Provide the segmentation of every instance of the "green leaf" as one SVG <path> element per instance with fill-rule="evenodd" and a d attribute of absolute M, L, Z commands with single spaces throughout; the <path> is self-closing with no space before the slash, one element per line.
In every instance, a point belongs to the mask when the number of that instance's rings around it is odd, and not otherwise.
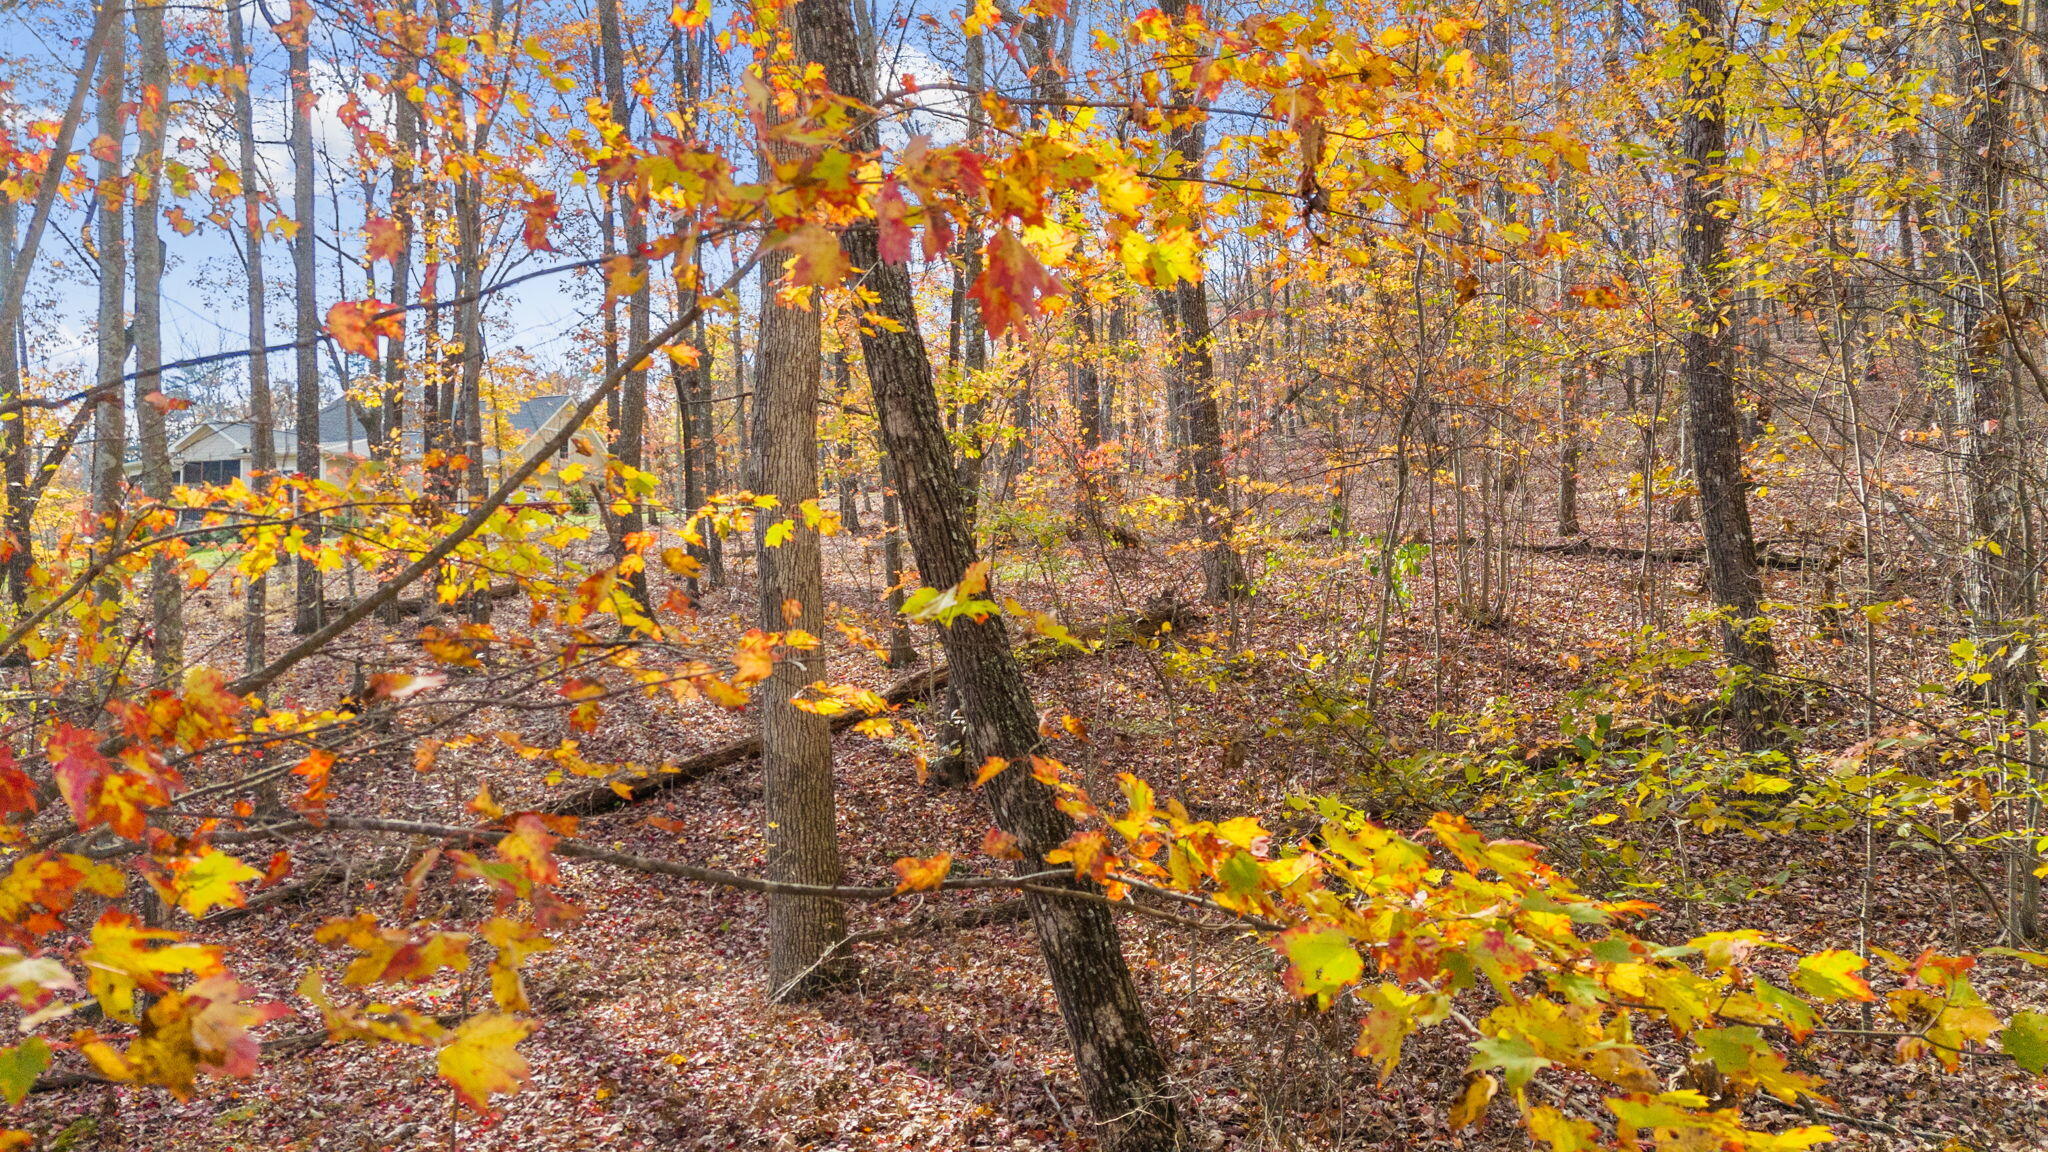
<path fill-rule="evenodd" d="M 35 1081 L 51 1060 L 51 1049 L 41 1037 L 31 1037 L 22 1043 L 0 1051 L 0 1093 L 4 1095 L 10 1106 L 19 1105 L 29 1092 Z"/>
<path fill-rule="evenodd" d="M 1525 1086 L 1536 1072 L 1551 1065 L 1551 1061 L 1536 1054 L 1534 1047 L 1526 1040 L 1519 1037 L 1486 1036 L 1473 1043 L 1474 1054 L 1471 1064 L 1472 1069 L 1501 1068 L 1507 1085 L 1512 1090 L 1519 1090 Z"/>
<path fill-rule="evenodd" d="M 2023 1069 L 2038 1075 L 2048 1071 L 2048 1013 L 2020 1012 L 2013 1015 L 2000 1037 L 2003 1050 Z"/>

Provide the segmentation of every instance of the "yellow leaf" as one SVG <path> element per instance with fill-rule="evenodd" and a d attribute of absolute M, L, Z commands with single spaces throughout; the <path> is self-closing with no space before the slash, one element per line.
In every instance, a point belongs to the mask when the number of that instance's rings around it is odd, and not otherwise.
<path fill-rule="evenodd" d="M 489 1098 L 494 1094 L 507 1094 L 519 1091 L 531 1075 L 528 1063 L 515 1046 L 532 1031 L 532 1023 L 503 1013 L 481 1013 L 463 1022 L 439 1053 L 437 1063 L 439 1074 L 453 1086 L 459 1098 L 480 1114 L 489 1115 Z"/>
<path fill-rule="evenodd" d="M 1499 1083 L 1491 1074 L 1476 1072 L 1467 1073 L 1464 1089 L 1459 1099 L 1450 1111 L 1449 1124 L 1453 1130 L 1469 1127 L 1478 1121 L 1498 1089 Z"/>

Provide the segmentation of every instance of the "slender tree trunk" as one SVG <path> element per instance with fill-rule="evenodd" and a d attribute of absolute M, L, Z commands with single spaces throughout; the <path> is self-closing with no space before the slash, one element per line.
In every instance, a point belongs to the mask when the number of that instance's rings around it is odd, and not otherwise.
<path fill-rule="evenodd" d="M 1107 1148 L 1119 1152 L 1149 1152 L 1173 1148 L 1179 1132 L 1178 1109 L 1168 1089 L 1164 1059 L 1154 1043 L 1109 910 L 1098 904 L 1030 893 L 1027 898 L 1081 1079 Z M 976 557 L 965 502 L 946 437 L 907 268 L 879 260 L 877 227 L 861 220 L 842 231 L 842 248 L 876 295 L 875 311 L 891 323 L 861 326 L 863 350 L 884 445 L 891 458 L 907 527 L 925 584 L 943 588 L 959 583 Z M 1044 854 L 1065 841 L 1073 825 L 1054 805 L 1052 791 L 1022 768 L 1038 743 L 1035 709 L 1000 617 L 977 622 L 963 617 L 940 630 L 955 684 L 959 687 L 974 757 L 1000 756 L 1019 766 L 995 775 L 987 787 L 997 824 L 1020 842 L 1025 870 L 1042 868 Z M 834 92 L 865 102 L 873 97 L 847 0 L 800 0 L 790 11 L 800 59 L 819 61 Z M 872 150 L 879 135 L 871 122 L 858 130 L 853 146 Z"/>
<path fill-rule="evenodd" d="M 1579 510 L 1579 486 L 1582 446 L 1578 431 L 1582 370 L 1572 365 L 1559 372 L 1558 412 L 1559 424 L 1559 457 L 1557 519 L 1556 528 L 1559 536 L 1564 537 L 1582 534 Z"/>
<path fill-rule="evenodd" d="M 818 499 L 817 422 L 822 356 L 819 312 L 780 304 L 775 291 L 789 258 L 778 252 L 761 263 L 761 315 L 754 408 L 755 477 L 758 491 L 779 498 L 779 508 L 756 512 L 760 619 L 763 630 L 824 635 L 821 540 L 802 514 L 802 504 Z M 762 722 L 764 810 L 768 876 L 780 880 L 829 885 L 839 883 L 842 871 L 837 842 L 829 722 L 825 716 L 796 706 L 795 698 L 826 673 L 822 646 L 786 647 L 771 677 L 754 691 Z M 847 973 L 843 957 L 820 963 L 845 935 L 845 915 L 840 901 L 810 897 L 770 896 L 768 903 L 770 984 L 776 999 L 811 996 Z M 784 532 L 788 537 L 776 545 L 772 535 Z"/>
<path fill-rule="evenodd" d="M 638 284 L 628 298 L 627 347 L 637 349 L 646 343 L 651 327 L 651 293 L 644 251 L 648 240 L 643 193 L 638 187 L 621 187 L 624 250 L 631 262 L 631 272 Z M 634 469 L 643 468 L 647 395 L 645 362 L 631 366 L 619 390 L 619 414 L 612 451 L 621 464 Z M 621 133 L 630 137 L 632 104 L 628 101 L 625 77 L 626 59 L 622 39 L 619 0 L 602 0 L 598 8 L 601 44 L 609 63 L 605 79 L 608 103 Z M 615 521 L 614 551 L 623 556 L 626 538 L 643 530 L 646 514 L 639 498 L 630 496 L 630 508 Z M 649 606 L 645 570 L 634 572 L 629 580 L 635 596 L 645 611 Z"/>
<path fill-rule="evenodd" d="M 1230 539 L 1233 515 L 1223 454 L 1221 416 L 1215 393 L 1212 332 L 1205 281 L 1199 278 L 1182 282 L 1160 296 L 1160 309 L 1173 350 L 1168 369 L 1178 389 L 1182 411 L 1177 414 L 1185 431 L 1190 492 L 1205 548 L 1205 595 L 1212 604 L 1242 598 L 1248 590 L 1242 562 Z M 1199 174 L 1205 151 L 1205 123 L 1195 118 L 1171 128 L 1168 144 L 1179 157 L 1179 171 Z M 1190 199 L 1190 213 L 1200 225 L 1202 184 L 1189 182 L 1176 192 Z M 1176 22 L 1186 15 L 1188 0 L 1164 0 L 1161 10 Z M 1186 103 L 1192 95 L 1176 84 L 1174 103 Z"/>
<path fill-rule="evenodd" d="M 113 390 L 100 398 L 94 414 L 91 472 L 92 504 L 98 532 L 106 535 L 109 550 L 115 546 L 124 490 L 124 460 L 127 443 L 126 408 L 120 383 L 128 352 L 126 301 L 126 184 L 124 180 L 122 146 L 125 136 L 122 111 L 126 77 L 126 30 L 117 24 L 101 58 L 96 114 L 99 137 L 112 143 L 99 150 L 96 172 L 96 237 L 99 278 L 95 379 L 99 387 Z M 104 581 L 101 588 L 108 599 L 118 593 L 111 581 Z"/>
<path fill-rule="evenodd" d="M 124 5 L 100 4 L 75 77 L 72 93 L 58 124 L 25 226 L 18 221 L 15 203 L 10 199 L 0 226 L 0 242 L 4 242 L 4 275 L 0 283 L 0 324 L 8 329 L 0 338 L 0 402 L 15 402 L 23 397 L 22 367 L 27 352 L 21 321 L 27 285 L 44 231 L 68 167 L 74 139 L 107 46 L 121 34 Z M 34 555 L 33 514 L 42 478 L 31 478 L 32 450 L 24 418 L 0 421 L 0 445 L 4 445 L 7 506 L 5 523 L 9 546 L 5 566 L 9 596 L 17 608 L 25 601 Z M 85 401 L 97 419 L 97 400 Z"/>
<path fill-rule="evenodd" d="M 141 453 L 143 491 L 154 503 L 168 502 L 173 484 L 163 407 L 149 399 L 164 392 L 166 382 L 161 377 L 164 250 L 158 227 L 169 102 L 170 68 L 165 48 L 163 7 L 152 4 L 137 7 L 134 14 L 139 56 L 137 114 L 139 149 L 135 171 L 134 213 L 134 338 L 136 359 L 135 408 Z M 183 664 L 184 628 L 181 586 L 174 561 L 167 555 L 152 556 L 150 571 L 150 601 L 156 665 L 160 679 L 169 679 Z"/>
<path fill-rule="evenodd" d="M 316 292 L 316 219 L 311 107 L 314 97 L 310 83 L 309 12 L 295 0 L 292 26 L 279 26 L 288 48 L 288 87 L 291 104 L 289 148 L 293 167 L 293 215 L 298 227 L 289 241 L 294 270 L 294 294 L 296 471 L 308 482 L 318 480 L 321 470 L 319 415 L 321 407 L 317 341 L 321 331 Z M 294 612 L 294 633 L 309 634 L 324 624 L 323 582 L 320 570 L 310 558 L 295 560 L 296 590 Z M 319 548 L 323 533 L 317 515 L 307 514 L 304 525 L 307 547 Z M 301 497 L 302 512 L 309 510 L 310 496 Z"/>
<path fill-rule="evenodd" d="M 242 186 L 242 234 L 246 279 L 246 332 L 252 352 L 248 362 L 249 409 L 251 433 L 249 485 L 258 492 L 267 490 L 278 465 L 276 457 L 276 422 L 267 353 L 261 350 L 268 344 L 261 182 L 257 179 L 255 125 L 252 101 L 246 84 L 238 84 L 232 94 Z M 269 574 L 250 577 L 245 593 L 243 631 L 243 659 L 245 671 L 251 674 L 265 665 Z M 241 6 L 236 0 L 224 3 L 232 65 L 246 73 L 251 60 Z"/>
<path fill-rule="evenodd" d="M 1731 220 L 1724 206 L 1724 170 L 1728 138 L 1726 115 L 1726 13 L 1722 0 L 1692 0 L 1687 23 L 1696 53 L 1684 87 L 1682 134 L 1684 154 L 1682 275 L 1689 317 L 1682 339 L 1688 437 L 1697 484 L 1709 590 L 1720 612 L 1723 647 L 1737 675 L 1730 700 L 1733 732 L 1744 747 L 1761 748 L 1771 743 L 1765 687 L 1755 679 L 1775 671 L 1775 650 L 1759 605 L 1762 586 L 1756 562 L 1735 395 L 1728 237 Z"/>

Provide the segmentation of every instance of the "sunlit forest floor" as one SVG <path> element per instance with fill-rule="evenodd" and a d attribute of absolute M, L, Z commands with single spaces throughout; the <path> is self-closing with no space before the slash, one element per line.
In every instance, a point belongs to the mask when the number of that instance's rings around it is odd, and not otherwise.
<path fill-rule="evenodd" d="M 1512 552 L 1506 619 L 1475 626 L 1453 609 L 1456 555 L 1446 526 L 1389 606 L 1388 646 L 1371 712 L 1363 712 L 1380 584 L 1367 576 L 1388 493 L 1361 484 L 1349 542 L 1318 535 L 1325 509 L 1308 501 L 1265 513 L 1297 527 L 1260 547 L 1262 593 L 1235 616 L 1213 608 L 1159 642 L 1036 661 L 1030 675 L 1040 708 L 1081 718 L 1088 740 L 1063 737 L 1052 750 L 1113 797 L 1115 773 L 1134 772 L 1203 816 L 1258 815 L 1280 839 L 1309 827 L 1290 797 L 1338 796 L 1383 820 L 1412 828 L 1438 805 L 1462 806 L 1486 832 L 1548 841 L 1552 860 L 1591 890 L 1657 901 L 1646 935 L 1674 942 L 1700 932 L 1753 926 L 1802 949 L 1855 948 L 1863 924 L 1872 943 L 1906 955 L 1981 949 L 1998 935 L 1963 868 L 1939 857 L 1891 852 L 1880 833 L 1865 917 L 1863 832 L 1750 834 L 1656 821 L 1568 826 L 1478 784 L 1439 778 L 1417 753 L 1486 743 L 1472 723 L 1487 708 L 1530 749 L 1557 742 L 1560 703 L 1626 661 L 1646 620 L 1659 619 L 1676 642 L 1701 643 L 1697 563 L 1649 563 L 1617 553 Z M 195 1102 L 86 1088 L 36 1097 L 25 1120 L 53 1148 L 378 1150 L 1090 1148 L 1083 1109 L 1028 923 L 907 933 L 862 947 L 858 978 L 826 999 L 790 1008 L 764 1004 L 762 901 L 750 895 L 565 861 L 564 892 L 587 908 L 583 926 L 529 968 L 529 992 L 544 1025 L 527 1045 L 535 1082 L 489 1124 L 457 1107 L 423 1051 L 335 1044 L 277 1057 L 253 1083 L 214 1084 Z M 1461 1037 L 1420 1033 L 1389 1080 L 1350 1054 L 1359 1018 L 1346 1004 L 1321 1015 L 1288 1000 L 1264 944 L 1125 917 L 1125 943 L 1185 1098 L 1193 1148 L 1529 1147 L 1504 1099 L 1475 1129 L 1453 1134 L 1444 1118 L 1468 1059 Z M 2048 1097 L 2007 1063 L 1967 1061 L 1960 1075 L 1894 1065 L 1884 1042 L 1837 1037 L 1795 1050 L 1794 1068 L 1826 1072 L 1841 1148 L 2048 1147 Z M 892 860 L 951 850 L 963 869 L 1000 870 L 978 850 L 990 820 L 977 792 L 919 784 L 908 745 L 843 732 L 834 742 L 842 849 L 851 883 L 893 883 Z M 1133 548 L 1096 549 L 1055 533 L 1003 549 L 1003 591 L 1080 626 L 1177 589 L 1192 603 L 1201 585 L 1183 528 L 1152 525 Z M 633 852 L 752 872 L 760 867 L 758 771 L 751 760 L 583 824 L 587 838 Z M 460 822 L 481 781 L 508 810 L 549 797 L 535 765 L 488 744 L 445 752 L 434 773 L 414 772 L 409 750 L 335 770 L 335 803 L 355 811 Z M 341 865 L 341 881 L 237 920 L 235 969 L 304 1013 L 272 1028 L 303 1029 L 313 1014 L 291 991 L 308 962 L 309 926 L 366 907 L 394 913 L 401 885 Z M 662 699 L 615 701 L 582 746 L 588 758 L 657 763 L 745 735 L 749 717 Z M 1768 573 L 1788 663 L 1806 676 L 1861 685 L 1859 634 L 1836 637 L 1812 605 L 1834 597 L 1819 564 Z M 1911 563 L 1887 565 L 1884 598 L 1920 601 L 1877 645 L 1882 689 L 1901 693 L 1938 662 L 1942 589 Z M 1764 496 L 1759 530 L 1777 552 L 1819 557 L 1851 537 L 1833 485 Z M 827 599 L 877 622 L 878 548 L 853 534 L 831 542 Z M 692 640 L 714 657 L 756 616 L 747 563 L 734 558 L 735 583 L 705 595 Z M 1981 995 L 2010 1009 L 2048 1007 L 2048 978 L 1988 959 L 1975 974 Z M 1641 511 L 1588 483 L 1588 539 L 1625 551 L 1641 544 Z M 1652 674 L 1663 694 L 1614 697 L 1600 708 L 1649 717 L 1712 680 L 1700 666 Z M 423 988 L 413 1005 L 453 1013 L 486 997 L 481 971 Z M 1823 743 L 1849 744 L 1860 706 L 1845 696 L 1807 704 Z M 349 652 L 305 665 L 284 694 L 332 692 L 353 674 Z M 865 653 L 834 643 L 832 677 L 878 687 L 898 676 Z M 855 931 L 914 922 L 935 904 L 853 909 Z M 420 916 L 478 916 L 485 902 L 429 889 Z M 1549 544 L 1547 488 L 1534 498 L 1526 542 Z M 1816 1118 L 1755 1097 L 1744 1108 L 1793 1126 Z M 1658 514 L 1657 547 L 1683 547 L 1691 530 Z M 482 731 L 531 721 L 487 712 L 465 722 Z M 354 655 L 384 660 L 404 653 L 368 636 Z M 1861 586 L 1855 558 L 1832 568 L 1836 588 Z M 1637 849 L 1625 869 L 1601 836 Z M 524 620 L 521 600 L 496 610 Z M 1599 1109 L 1589 1080 L 1581 1108 Z"/>

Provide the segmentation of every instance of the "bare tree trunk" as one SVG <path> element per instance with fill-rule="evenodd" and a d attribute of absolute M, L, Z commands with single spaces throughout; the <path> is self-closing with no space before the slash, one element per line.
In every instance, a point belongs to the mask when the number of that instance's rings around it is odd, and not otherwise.
<path fill-rule="evenodd" d="M 248 370 L 249 407 L 251 431 L 249 487 L 259 492 L 266 490 L 276 469 L 276 424 L 267 353 L 263 351 L 268 342 L 260 182 L 256 179 L 255 123 L 251 98 L 246 84 L 233 86 L 232 94 L 242 188 L 242 236 L 246 277 L 246 331 L 251 351 Z M 269 574 L 251 576 L 244 594 L 243 659 L 245 671 L 251 674 L 265 665 Z M 230 62 L 246 74 L 250 58 L 241 6 L 236 0 L 224 2 L 230 45 Z"/>
<path fill-rule="evenodd" d="M 1174 1148 L 1180 1128 L 1177 1110 L 1109 909 L 1097 904 L 1034 893 L 1026 896 L 1089 1104 L 1111 1152 L 1150 1152 Z M 907 527 L 925 584 L 943 588 L 959 583 L 976 557 L 965 502 L 946 437 L 907 268 L 880 260 L 876 226 L 863 220 L 842 231 L 842 248 L 876 295 L 875 311 L 891 323 L 862 326 L 862 344 L 882 437 L 894 468 Z M 1021 766 L 1038 743 L 1035 709 L 1000 617 L 977 622 L 962 617 L 940 631 L 965 712 L 975 758 L 999 756 Z M 834 92 L 864 102 L 873 98 L 848 0 L 801 0 L 790 11 L 799 58 L 821 62 Z M 994 776 L 987 788 L 997 824 L 1020 842 L 1025 870 L 1041 868 L 1045 853 L 1064 842 L 1073 825 L 1053 804 L 1052 791 L 1026 771 L 1014 768 Z M 872 150 L 879 135 L 870 121 L 857 131 L 852 146 Z"/>
<path fill-rule="evenodd" d="M 1582 448 L 1578 430 L 1583 370 L 1576 366 L 1570 366 L 1559 372 L 1558 414 L 1559 422 L 1559 471 L 1556 533 L 1562 537 L 1582 534 L 1579 512 L 1579 476 Z"/>
<path fill-rule="evenodd" d="M 147 4 L 134 9 L 139 55 L 137 117 L 139 143 L 133 209 L 134 253 L 134 307 L 133 334 L 136 358 L 135 409 L 141 453 L 141 488 L 153 502 L 168 502 L 173 484 L 165 423 L 166 409 L 149 398 L 163 393 L 166 383 L 162 378 L 162 288 L 165 252 L 158 228 L 171 70 L 165 49 L 163 7 Z M 155 662 L 159 677 L 168 680 L 183 664 L 184 628 L 180 582 L 174 561 L 168 555 L 152 556 L 150 571 L 150 600 Z"/>
<path fill-rule="evenodd" d="M 293 214 L 297 227 L 289 242 L 294 266 L 295 341 L 295 405 L 296 471 L 308 481 L 318 480 L 321 469 L 319 414 L 321 407 L 317 341 L 321 331 L 316 292 L 316 219 L 314 207 L 314 164 L 311 117 L 309 26 L 278 26 L 288 48 L 288 86 L 291 105 L 289 148 L 293 167 Z M 309 558 L 295 560 L 296 585 L 294 631 L 299 634 L 313 633 L 324 624 L 323 580 L 318 566 Z M 317 515 L 306 515 L 304 526 L 308 548 L 319 548 L 323 533 Z M 309 15 L 295 5 L 293 18 Z"/>
<path fill-rule="evenodd" d="M 645 211 L 639 188 L 620 188 L 624 203 L 623 242 L 637 286 L 628 299 L 627 348 L 636 349 L 647 343 L 651 322 L 651 292 L 644 253 L 647 241 Z M 631 365 L 619 391 L 619 414 L 612 451 L 621 464 L 639 470 L 644 464 L 645 421 L 647 394 L 645 362 Z M 624 75 L 626 60 L 622 41 L 619 0 L 602 0 L 598 9 L 601 43 L 609 64 L 605 79 L 608 103 L 622 133 L 630 134 L 632 105 L 628 100 Z M 646 514 L 639 498 L 631 498 L 629 510 L 615 521 L 614 551 L 623 556 L 625 538 L 643 530 Z M 643 569 L 629 576 L 629 583 L 643 610 L 649 609 L 646 577 Z"/>
<path fill-rule="evenodd" d="M 60 187 L 69 168 L 72 144 L 106 46 L 120 34 L 124 6 L 104 3 L 96 11 L 92 32 L 86 42 L 69 101 L 58 124 L 25 227 L 16 238 L 16 204 L 10 199 L 0 226 L 0 261 L 4 261 L 4 287 L 0 287 L 0 323 L 8 330 L 0 336 L 0 403 L 21 400 L 23 393 L 22 365 L 27 352 L 20 324 L 29 276 Z M 24 419 L 0 421 L 0 444 L 4 444 L 7 503 L 5 526 L 12 547 L 5 564 L 9 596 L 18 608 L 25 600 L 33 557 L 32 516 L 40 489 L 39 478 L 31 480 L 31 447 Z M 89 399 L 85 402 L 97 419 L 97 401 Z"/>
<path fill-rule="evenodd" d="M 112 145 L 100 151 L 96 172 L 96 238 L 99 279 L 95 379 L 99 387 L 113 390 L 98 400 L 93 421 L 93 451 L 91 465 L 92 508 L 99 533 L 105 534 L 108 548 L 112 550 L 122 508 L 125 451 L 127 444 L 126 407 L 120 384 L 127 356 L 125 187 L 121 143 L 125 137 L 121 107 L 125 93 L 126 65 L 126 32 L 117 24 L 102 55 L 96 110 L 98 133 Z M 100 584 L 105 597 L 117 594 L 111 579 Z"/>
<path fill-rule="evenodd" d="M 1160 293 L 1160 309 L 1174 353 L 1168 370 L 1178 387 L 1187 446 L 1186 467 L 1199 528 L 1206 546 L 1204 567 L 1206 599 L 1215 604 L 1245 597 L 1248 588 L 1241 560 L 1230 539 L 1233 514 L 1223 457 L 1221 419 L 1215 392 L 1212 330 L 1205 282 L 1200 278 L 1181 282 L 1170 291 Z M 1205 149 L 1205 124 L 1198 119 L 1172 127 L 1168 145 L 1179 155 L 1181 171 L 1199 173 Z M 1161 10 L 1176 22 L 1186 15 L 1188 0 L 1165 0 Z M 1176 87 L 1173 98 L 1176 104 L 1186 102 L 1191 94 Z M 1190 184 L 1182 194 L 1199 198 L 1201 184 Z"/>
<path fill-rule="evenodd" d="M 766 257 L 761 266 L 761 315 L 754 408 L 755 479 L 758 491 L 778 497 L 779 508 L 757 511 L 758 584 L 761 628 L 774 633 L 800 629 L 815 637 L 824 634 L 821 538 L 802 516 L 802 504 L 818 499 L 817 422 L 821 369 L 820 317 L 817 311 L 783 305 L 776 298 L 776 285 L 788 263 L 786 253 Z M 772 676 L 755 690 L 762 723 L 764 810 L 768 876 L 778 880 L 831 885 L 842 876 L 836 833 L 829 721 L 824 715 L 797 707 L 793 700 L 826 673 L 823 648 L 786 647 Z M 810 897 L 772 896 L 768 900 L 770 984 L 777 1000 L 811 996 L 846 974 L 845 956 L 821 964 L 845 935 L 845 914 L 840 901 Z M 778 530 L 789 534 L 779 545 L 769 542 Z"/>
<path fill-rule="evenodd" d="M 1964 551 L 1964 590 L 1970 632 L 1992 677 L 1984 686 L 1993 707 L 2009 710 L 2011 724 L 2029 716 L 2040 667 L 2025 629 L 2035 610 L 2030 582 L 2035 567 L 2026 530 L 2022 434 L 2005 352 L 2012 308 L 2005 300 L 2006 261 L 2002 243 L 2012 112 L 2015 31 L 2007 14 L 1987 3 L 1966 8 L 1968 25 L 1952 40 L 1957 87 L 1964 101 L 1955 154 L 1956 190 L 1960 237 L 1956 243 L 1960 361 L 1956 378 L 1959 468 L 1970 542 Z M 2040 933 L 2038 861 L 2026 845 L 2038 831 L 2022 816 L 2014 824 L 2026 833 L 2008 854 L 2009 926 L 2016 940 L 2031 941 Z"/>
<path fill-rule="evenodd" d="M 11 601 L 18 610 L 26 599 L 28 570 L 34 557 L 27 503 L 28 440 L 22 419 L 16 417 L 0 426 L 0 469 L 4 469 L 6 501 L 4 559 L 0 564 Z M 0 314 L 0 404 L 20 401 L 22 357 L 20 315 L 18 311 Z M 12 198 L 0 197 L 0 283 L 12 282 L 18 259 L 18 205 Z"/>
<path fill-rule="evenodd" d="M 1759 605 L 1762 587 L 1756 562 L 1742 458 L 1739 415 L 1735 404 L 1730 275 L 1727 270 L 1730 217 L 1723 204 L 1726 148 L 1726 10 L 1721 0 L 1694 0 L 1687 16 L 1697 49 L 1684 88 L 1682 128 L 1684 155 L 1682 275 L 1690 316 L 1682 337 L 1687 427 L 1699 492 L 1699 513 L 1705 550 L 1708 588 L 1720 612 L 1724 651 L 1736 669 L 1730 704 L 1733 732 L 1743 747 L 1760 748 L 1770 744 L 1765 688 L 1755 680 L 1775 670 L 1775 650 Z"/>

